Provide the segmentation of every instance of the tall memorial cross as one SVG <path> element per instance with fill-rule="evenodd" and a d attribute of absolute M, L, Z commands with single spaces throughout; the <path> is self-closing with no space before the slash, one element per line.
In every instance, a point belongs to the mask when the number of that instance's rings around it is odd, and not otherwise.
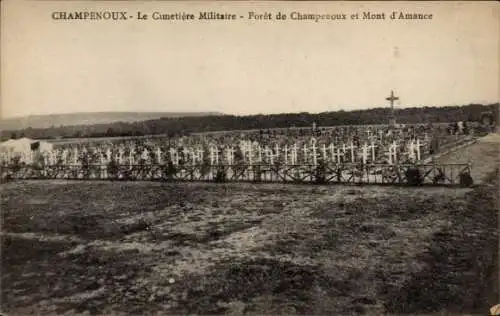
<path fill-rule="evenodd" d="M 400 100 L 398 99 L 400 98 L 395 96 L 393 91 L 391 89 L 391 93 L 390 96 L 385 99 L 390 102 L 391 112 L 389 120 L 389 124 L 390 126 L 394 126 L 396 123 L 394 111 L 394 101 Z"/>

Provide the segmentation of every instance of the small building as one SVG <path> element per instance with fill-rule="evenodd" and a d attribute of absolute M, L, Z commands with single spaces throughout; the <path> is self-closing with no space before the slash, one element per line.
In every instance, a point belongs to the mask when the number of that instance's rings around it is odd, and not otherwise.
<path fill-rule="evenodd" d="M 11 139 L 4 142 L 0 143 L 0 153 L 4 158 L 8 157 L 10 159 L 14 157 L 20 157 L 22 162 L 31 163 L 35 154 L 40 153 L 42 154 L 53 150 L 53 145 L 47 142 L 43 141 L 35 140 L 27 138 L 21 138 L 19 139 Z"/>

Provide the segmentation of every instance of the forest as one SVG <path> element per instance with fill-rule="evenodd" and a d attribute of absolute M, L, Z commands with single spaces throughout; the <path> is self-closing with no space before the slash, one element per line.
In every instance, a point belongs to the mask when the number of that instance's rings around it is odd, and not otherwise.
<path fill-rule="evenodd" d="M 232 115 L 217 115 L 194 117 L 166 117 L 138 122 L 118 122 L 105 124 L 62 126 L 54 126 L 47 128 L 28 128 L 20 130 L 5 130 L 0 132 L 0 136 L 2 140 L 13 138 L 27 137 L 37 139 L 78 138 L 140 136 L 165 134 L 172 137 L 204 132 L 257 129 L 264 130 L 276 128 L 310 127 L 314 123 L 319 127 L 346 125 L 365 125 L 386 124 L 390 112 L 390 108 L 373 108 L 373 109 L 349 111 L 336 111 L 317 113 L 286 113 L 280 114 L 236 116 Z M 490 105 L 474 104 L 459 106 L 435 107 L 416 107 L 397 109 L 395 113 L 398 123 L 407 124 L 454 122 L 461 121 L 478 122 L 484 112 L 492 112 L 494 118 L 498 117 L 499 102 Z"/>

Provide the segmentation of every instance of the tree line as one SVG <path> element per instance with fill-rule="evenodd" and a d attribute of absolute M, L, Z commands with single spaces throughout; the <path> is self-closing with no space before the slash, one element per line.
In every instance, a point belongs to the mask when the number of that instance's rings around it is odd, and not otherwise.
<path fill-rule="evenodd" d="M 2 139 L 26 137 L 37 139 L 72 138 L 113 137 L 139 136 L 165 134 L 172 137 L 204 132 L 257 129 L 266 130 L 277 128 L 311 127 L 314 122 L 319 127 L 325 126 L 387 124 L 390 108 L 374 108 L 365 110 L 326 112 L 315 114 L 305 112 L 262 115 L 250 115 L 244 116 L 224 115 L 193 117 L 167 117 L 139 122 L 118 122 L 103 124 L 64 126 L 45 128 L 28 128 L 20 130 L 1 131 L 0 135 Z M 395 112 L 398 123 L 409 124 L 441 123 L 446 122 L 469 121 L 474 122 L 479 121 L 483 112 L 493 112 L 493 117 L 498 117 L 498 111 L 499 103 L 486 105 L 472 104 L 461 106 L 435 107 L 417 107 L 398 109 Z"/>

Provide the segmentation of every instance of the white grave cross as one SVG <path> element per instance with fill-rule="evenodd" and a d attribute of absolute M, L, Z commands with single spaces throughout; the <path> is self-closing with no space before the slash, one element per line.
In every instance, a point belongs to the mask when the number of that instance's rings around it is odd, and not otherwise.
<path fill-rule="evenodd" d="M 308 149 L 306 145 L 304 144 L 303 148 L 304 156 L 304 163 L 308 163 L 309 160 L 307 154 L 308 156 Z"/>
<path fill-rule="evenodd" d="M 175 148 L 171 147 L 169 151 L 170 151 L 170 159 L 172 163 L 172 164 L 176 166 L 178 164 L 177 153 L 177 148 Z"/>
<path fill-rule="evenodd" d="M 362 148 L 362 158 L 363 164 L 367 164 L 368 151 L 368 147 L 369 148 L 367 144 L 365 143 Z"/>
<path fill-rule="evenodd" d="M 249 143 L 248 142 L 247 147 L 248 161 L 250 165 L 253 165 L 253 158 L 252 145 L 253 144 Z"/>
<path fill-rule="evenodd" d="M 284 150 L 284 164 L 287 165 L 288 165 L 288 147 L 285 143 Z"/>
<path fill-rule="evenodd" d="M 370 145 L 371 150 L 372 162 L 373 163 L 374 163 L 376 159 L 375 152 L 375 147 L 376 147 L 373 142 L 373 140 Z"/>
<path fill-rule="evenodd" d="M 342 161 L 342 157 L 345 155 L 342 153 L 341 154 L 341 150 L 340 147 L 337 147 L 337 150 L 336 161 L 339 165 Z"/>
<path fill-rule="evenodd" d="M 395 142 L 394 142 L 389 146 L 388 157 L 389 164 L 394 164 L 397 160 L 397 147 Z"/>
<path fill-rule="evenodd" d="M 312 150 L 313 165 L 316 166 L 317 164 L 317 160 L 316 143 L 316 139 L 313 138 L 311 142 Z"/>
<path fill-rule="evenodd" d="M 292 148 L 292 155 L 291 159 L 292 165 L 296 165 L 297 163 L 297 145 L 295 142 Z"/>
<path fill-rule="evenodd" d="M 280 154 L 280 147 L 277 143 L 275 146 L 275 152 L 274 154 L 276 159 L 279 160 Z"/>
<path fill-rule="evenodd" d="M 408 156 L 411 161 L 415 161 L 416 157 L 415 153 L 416 147 L 416 146 L 413 140 L 411 140 L 408 145 Z"/>
<path fill-rule="evenodd" d="M 355 161 L 354 148 L 356 148 L 356 145 L 355 147 L 352 141 L 350 145 L 349 149 L 350 147 L 351 157 L 351 162 L 354 163 Z"/>
<path fill-rule="evenodd" d="M 184 147 L 183 152 L 182 150 L 183 154 L 184 162 L 187 163 L 189 159 L 190 156 L 189 156 L 191 152 L 191 150 L 186 147 Z"/>
<path fill-rule="evenodd" d="M 162 163 L 162 151 L 160 147 L 157 147 L 157 153 L 156 151 L 157 159 L 157 163 L 161 165 Z"/>
<path fill-rule="evenodd" d="M 195 152 L 191 147 L 189 150 L 189 154 L 191 158 L 192 164 L 193 166 L 196 165 L 196 160 L 197 158 Z"/>
<path fill-rule="evenodd" d="M 227 161 L 229 165 L 232 165 L 234 160 L 234 153 L 235 151 L 232 146 L 230 147 L 226 150 L 227 157 Z"/>
<path fill-rule="evenodd" d="M 148 149 L 145 148 L 142 153 L 141 156 L 141 157 L 144 161 L 148 161 L 149 156 L 149 152 Z"/>
<path fill-rule="evenodd" d="M 335 146 L 332 142 L 329 147 L 331 155 L 332 161 L 335 162 L 336 162 L 335 155 Z"/>
<path fill-rule="evenodd" d="M 73 153 L 73 164 L 76 164 L 74 165 L 78 164 L 78 156 L 79 158 L 78 148 L 75 147 Z"/>
<path fill-rule="evenodd" d="M 198 156 L 200 164 L 201 163 L 203 163 L 204 157 L 204 152 L 202 148 L 198 148 L 197 153 L 198 151 Z"/>
<path fill-rule="evenodd" d="M 417 158 L 416 156 L 417 161 L 420 161 L 421 159 L 421 154 L 420 147 L 424 145 L 422 144 L 421 144 L 419 139 L 418 138 L 416 142 L 416 146 Z"/>

